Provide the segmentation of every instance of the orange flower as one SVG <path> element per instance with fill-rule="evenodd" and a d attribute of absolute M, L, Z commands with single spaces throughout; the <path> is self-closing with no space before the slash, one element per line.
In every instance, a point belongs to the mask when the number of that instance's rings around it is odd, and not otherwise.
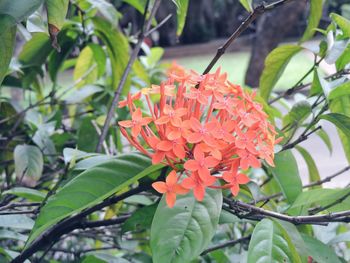
<path fill-rule="evenodd" d="M 234 196 L 237 196 L 240 188 L 239 185 L 248 183 L 251 180 L 245 174 L 239 173 L 238 172 L 239 161 L 237 160 L 232 162 L 231 168 L 230 170 L 223 173 L 223 179 L 229 183 L 225 186 L 228 187 L 229 187 L 231 191 Z"/>
<path fill-rule="evenodd" d="M 132 113 L 132 120 L 123 121 L 119 122 L 121 132 L 134 147 L 152 158 L 152 164 L 163 163 L 175 169 L 167 178 L 166 182 L 158 182 L 154 184 L 156 190 L 167 195 L 167 204 L 173 207 L 177 194 L 183 193 L 183 189 L 192 190 L 196 199 L 200 201 L 204 198 L 206 188 L 230 188 L 233 194 L 238 195 L 239 185 L 247 183 L 249 179 L 245 174 L 237 173 L 239 169 L 259 168 L 261 164 L 260 160 L 264 160 L 273 167 L 274 147 L 280 140 L 275 138 L 277 134 L 273 125 L 269 122 L 261 104 L 254 101 L 255 93 L 247 92 L 240 87 L 227 81 L 227 73 L 222 74 L 219 68 L 214 74 L 210 73 L 202 76 L 193 71 L 188 71 L 174 63 L 168 72 L 168 79 L 159 85 L 153 85 L 134 95 L 129 94 L 127 100 L 120 103 L 121 106 L 127 106 Z M 143 95 L 149 109 L 149 117 L 142 117 L 141 109 L 135 106 L 134 101 L 140 99 Z M 178 188 L 179 184 L 175 171 L 179 171 L 184 177 L 180 183 L 184 189 Z M 154 104 L 150 98 L 150 94 L 156 94 L 160 101 Z M 214 173 L 219 175 L 213 177 Z"/>
<path fill-rule="evenodd" d="M 175 169 L 174 171 L 173 169 L 168 175 L 166 178 L 166 182 L 155 182 L 151 185 L 156 191 L 160 193 L 165 194 L 166 198 L 166 202 L 169 207 L 171 208 L 175 205 L 176 199 L 176 195 L 179 194 L 185 194 L 189 191 L 188 190 L 184 188 L 179 184 L 178 183 L 177 184 L 178 180 Z"/>
<path fill-rule="evenodd" d="M 148 124 L 152 121 L 152 118 L 148 117 L 143 118 L 142 115 L 141 109 L 139 108 L 138 107 L 132 115 L 132 120 L 120 121 L 117 123 L 121 126 L 127 128 L 131 128 L 131 133 L 133 137 L 137 137 L 140 134 L 142 127 Z"/>
<path fill-rule="evenodd" d="M 176 127 L 179 127 L 181 124 L 181 117 L 187 114 L 187 109 L 183 108 L 179 108 L 175 110 L 169 105 L 165 105 L 163 111 L 164 115 L 155 121 L 155 124 L 159 125 L 162 124 L 166 124 L 170 121 L 172 125 Z"/>
<path fill-rule="evenodd" d="M 190 171 L 194 172 L 198 172 L 200 178 L 205 182 L 210 182 L 212 179 L 209 168 L 215 167 L 219 164 L 218 160 L 211 156 L 204 157 L 206 156 L 204 154 L 197 146 L 194 151 L 194 159 L 191 160 L 191 159 L 184 163 L 184 168 Z"/>

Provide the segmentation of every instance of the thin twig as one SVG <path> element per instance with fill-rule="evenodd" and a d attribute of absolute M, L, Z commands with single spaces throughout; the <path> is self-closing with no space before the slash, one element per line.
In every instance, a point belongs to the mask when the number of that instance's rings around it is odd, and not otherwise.
<path fill-rule="evenodd" d="M 155 2 L 150 13 L 149 17 L 146 19 L 148 7 L 148 3 L 146 6 L 143 18 L 144 23 L 142 25 L 142 29 L 137 42 L 131 54 L 127 65 L 124 71 L 120 81 L 116 90 L 110 107 L 105 121 L 103 127 L 99 141 L 96 148 L 96 152 L 100 152 L 104 141 L 107 135 L 108 131 L 112 118 L 115 113 L 115 110 L 122 90 L 124 86 L 133 64 L 137 57 L 146 34 L 147 34 L 150 29 L 153 17 L 154 17 L 159 7 L 161 0 L 155 0 Z"/>
<path fill-rule="evenodd" d="M 237 239 L 228 241 L 222 244 L 217 245 L 209 248 L 205 250 L 201 253 L 202 256 L 214 251 L 225 248 L 226 247 L 231 247 L 236 245 L 237 244 L 243 243 L 249 241 L 251 237 L 251 235 L 250 235 Z"/>
<path fill-rule="evenodd" d="M 253 10 L 233 33 L 222 46 L 217 49 L 217 53 L 206 68 L 203 73 L 203 75 L 209 73 L 216 63 L 226 51 L 227 49 L 234 41 L 236 39 L 241 35 L 241 33 L 245 31 L 250 25 L 258 17 L 264 13 L 282 5 L 288 2 L 293 1 L 291 0 L 280 0 L 273 3 L 266 5 L 267 4 L 262 4 L 258 6 Z"/>

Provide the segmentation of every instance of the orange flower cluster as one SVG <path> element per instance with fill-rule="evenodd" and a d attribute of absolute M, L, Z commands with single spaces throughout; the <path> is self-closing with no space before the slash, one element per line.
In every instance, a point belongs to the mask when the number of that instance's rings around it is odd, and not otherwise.
<path fill-rule="evenodd" d="M 235 197 L 239 191 L 239 185 L 249 183 L 249 178 L 244 174 L 239 172 L 240 169 L 245 170 L 251 167 L 257 168 L 261 166 L 260 159 L 264 160 L 273 167 L 274 149 L 276 132 L 273 126 L 268 122 L 266 113 L 262 110 L 262 105 L 253 100 L 255 95 L 243 90 L 240 86 L 230 83 L 227 79 L 227 74 L 220 74 L 220 69 L 213 74 L 200 75 L 193 71 L 188 71 L 174 63 L 168 72 L 168 80 L 159 86 L 153 84 L 151 88 L 146 88 L 134 95 L 129 95 L 127 99 L 119 103 L 119 107 L 129 106 L 132 119 L 119 122 L 120 130 L 130 143 L 143 153 L 151 157 L 154 164 L 164 162 L 174 169 L 167 177 L 165 182 L 156 182 L 152 185 L 159 193 L 166 194 L 166 200 L 169 207 L 174 206 L 177 194 L 185 194 L 192 189 L 196 199 L 200 201 L 204 198 L 206 188 L 229 188 Z M 148 117 L 143 117 L 141 109 L 134 104 L 144 94 L 150 113 Z M 160 98 L 158 103 L 152 103 L 151 94 L 159 94 Z M 131 129 L 131 133 L 127 132 L 126 128 Z M 217 184 L 218 180 L 222 184 Z"/>

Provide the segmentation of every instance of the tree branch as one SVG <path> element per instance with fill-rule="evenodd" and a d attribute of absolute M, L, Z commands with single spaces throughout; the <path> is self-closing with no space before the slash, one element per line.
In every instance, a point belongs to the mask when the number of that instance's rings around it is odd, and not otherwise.
<path fill-rule="evenodd" d="M 253 21 L 255 21 L 257 17 L 268 11 L 270 11 L 288 2 L 294 1 L 292 0 L 280 0 L 273 3 L 266 5 L 267 4 L 262 4 L 256 7 L 246 18 L 221 47 L 218 48 L 216 54 L 209 64 L 205 70 L 204 69 L 203 75 L 209 73 L 216 63 L 226 51 L 227 49 L 241 34 L 243 32 L 248 28 Z"/>
<path fill-rule="evenodd" d="M 216 250 L 222 249 L 226 247 L 235 246 L 237 244 L 246 242 L 250 240 L 251 236 L 252 235 L 249 235 L 238 239 L 232 240 L 229 241 L 222 244 L 217 245 L 209 248 L 205 250 L 201 253 L 202 256 L 207 254 Z"/>

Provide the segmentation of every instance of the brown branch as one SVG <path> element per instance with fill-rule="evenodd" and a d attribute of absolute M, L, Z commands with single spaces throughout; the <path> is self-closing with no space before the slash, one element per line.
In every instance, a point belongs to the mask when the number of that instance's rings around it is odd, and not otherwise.
<path fill-rule="evenodd" d="M 331 222 L 350 222 L 350 210 L 340 212 L 321 215 L 301 216 L 291 216 L 267 210 L 242 202 L 238 200 L 231 200 L 227 198 L 224 198 L 224 203 L 228 204 L 230 209 L 232 213 L 241 218 L 246 218 L 254 220 L 260 220 L 266 217 L 270 217 L 278 219 L 292 223 L 296 225 L 303 224 L 311 224 L 326 225 Z"/>
<path fill-rule="evenodd" d="M 308 188 L 316 186 L 321 185 L 326 182 L 330 182 L 333 179 L 347 171 L 350 170 L 350 166 L 348 166 L 331 175 L 326 177 L 323 179 L 304 185 L 303 188 Z M 283 196 L 283 194 L 284 193 L 280 192 L 278 193 L 261 198 L 250 203 L 251 204 L 255 204 L 261 202 L 269 201 L 269 200 Z"/>
<path fill-rule="evenodd" d="M 250 25 L 258 17 L 264 13 L 282 5 L 288 2 L 293 1 L 291 0 L 280 0 L 273 3 L 266 5 L 267 4 L 262 4 L 258 6 L 253 10 L 233 33 L 222 46 L 217 49 L 217 53 L 216 54 L 209 64 L 205 70 L 204 69 L 203 75 L 209 73 L 216 63 L 226 51 L 229 46 L 241 35 L 241 33 L 245 31 Z"/>
<path fill-rule="evenodd" d="M 222 249 L 226 247 L 231 247 L 236 245 L 237 244 L 246 242 L 250 240 L 251 236 L 252 235 L 250 235 L 237 239 L 228 241 L 222 244 L 217 245 L 209 248 L 205 250 L 201 253 L 202 256 L 207 254 L 216 250 Z"/>
<path fill-rule="evenodd" d="M 100 152 L 104 141 L 107 135 L 110 124 L 113 116 L 122 91 L 133 64 L 136 59 L 139 52 L 144 39 L 146 37 L 151 26 L 152 20 L 156 13 L 161 2 L 161 0 L 155 0 L 154 4 L 150 13 L 149 17 L 146 19 L 148 9 L 148 5 L 149 1 L 147 2 L 144 14 L 144 18 L 142 26 L 142 29 L 137 42 L 131 54 L 130 58 L 126 67 L 116 90 L 110 107 L 105 121 L 103 127 L 96 149 L 96 152 Z"/>

